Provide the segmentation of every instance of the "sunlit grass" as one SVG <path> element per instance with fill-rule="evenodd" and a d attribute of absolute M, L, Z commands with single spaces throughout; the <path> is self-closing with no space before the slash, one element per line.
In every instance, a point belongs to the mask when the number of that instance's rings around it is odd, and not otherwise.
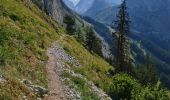
<path fill-rule="evenodd" d="M 58 26 L 58 24 L 52 19 L 50 19 L 55 26 L 58 30 L 57 31 L 50 26 L 50 23 L 47 23 L 45 19 L 49 18 L 40 11 L 36 6 L 32 4 L 28 5 L 26 3 L 27 0 L 22 2 L 19 0 L 1 0 L 0 5 L 1 10 L 0 13 L 0 74 L 8 78 L 9 83 L 5 85 L 1 84 L 0 87 L 0 92 L 3 93 L 3 96 L 9 96 L 9 98 L 19 98 L 21 93 L 23 92 L 22 89 L 18 88 L 17 87 L 22 87 L 22 84 L 19 84 L 18 81 L 20 79 L 27 79 L 31 81 L 35 84 L 47 87 L 47 83 L 45 66 L 47 59 L 46 53 L 46 49 L 55 41 L 64 33 L 64 30 Z M 109 80 L 106 75 L 107 71 L 112 68 L 112 67 L 99 57 L 97 56 L 93 56 L 80 44 L 72 37 L 65 35 L 61 41 L 61 45 L 66 48 L 69 53 L 77 58 L 80 62 L 82 66 L 80 69 L 74 69 L 81 72 L 90 80 L 92 80 L 99 84 L 102 88 L 107 83 L 103 84 L 100 79 L 104 82 L 108 82 L 104 80 Z M 13 88 L 13 84 L 16 84 L 16 87 Z M 17 92 L 11 91 L 12 89 Z M 14 79 L 15 81 L 10 82 Z M 31 6 L 31 8 L 28 7 Z"/>
<path fill-rule="evenodd" d="M 0 75 L 2 75 L 6 78 L 8 78 L 7 83 L 3 84 L 0 84 L 0 97 L 10 99 L 19 98 L 21 95 L 21 93 L 25 93 L 25 91 L 23 91 L 21 87 L 23 87 L 18 81 L 23 79 L 27 79 L 33 82 L 33 84 L 36 84 L 47 88 L 47 83 L 45 65 L 47 61 L 46 50 L 51 44 L 52 42 L 56 41 L 59 36 L 59 32 L 57 33 L 50 25 L 50 24 L 45 21 L 46 15 L 43 14 L 36 6 L 32 4 L 32 8 L 30 9 L 26 7 L 24 2 L 22 2 L 19 0 L 1 0 L 0 3 L 0 9 L 1 7 L 0 14 Z M 5 95 L 9 97 L 4 97 Z"/>
<path fill-rule="evenodd" d="M 105 90 L 109 87 L 110 84 L 112 84 L 112 79 L 109 75 L 109 70 L 113 70 L 114 72 L 114 68 L 111 66 L 104 60 L 100 57 L 94 54 L 92 54 L 85 49 L 85 47 L 84 47 L 76 41 L 73 37 L 69 36 L 65 36 L 64 38 L 60 43 L 63 47 L 69 54 L 73 56 L 79 61 L 81 66 L 79 67 L 72 66 L 72 70 L 73 70 L 77 73 L 84 75 L 87 79 L 92 81 L 99 87 Z"/>

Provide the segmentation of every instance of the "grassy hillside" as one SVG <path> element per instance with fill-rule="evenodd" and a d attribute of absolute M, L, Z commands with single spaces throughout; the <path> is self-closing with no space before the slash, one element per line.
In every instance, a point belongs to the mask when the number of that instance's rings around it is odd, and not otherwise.
<path fill-rule="evenodd" d="M 147 86 L 142 86 L 138 81 L 131 77 L 125 74 L 119 74 L 112 76 L 114 72 L 114 68 L 111 66 L 104 60 L 100 57 L 87 51 L 80 43 L 78 43 L 74 37 L 66 35 L 64 29 L 59 26 L 52 18 L 48 17 L 33 4 L 28 0 L 1 0 L 0 3 L 0 75 L 6 82 L 0 82 L 0 100 L 20 100 L 22 96 L 26 96 L 29 99 L 35 100 L 36 97 L 34 93 L 31 91 L 24 85 L 20 81 L 24 79 L 29 80 L 35 85 L 38 85 L 47 88 L 47 83 L 45 67 L 46 63 L 48 59 L 46 53 L 47 48 L 54 42 L 57 40 L 67 53 L 76 58 L 80 63 L 80 67 L 76 67 L 70 64 L 72 70 L 76 73 L 80 74 L 88 80 L 93 81 L 96 86 L 102 89 L 108 93 L 113 98 L 131 99 L 144 98 L 158 98 L 167 99 L 166 97 L 167 91 L 163 89 L 160 89 L 159 84 L 155 87 Z M 78 90 L 82 92 L 84 100 L 89 100 L 93 99 L 96 100 L 96 97 L 91 95 L 87 87 L 85 81 L 79 79 L 79 78 L 68 76 L 65 74 L 66 77 L 71 77 L 72 80 L 78 88 Z"/>
<path fill-rule="evenodd" d="M 27 2 L 27 0 L 23 0 L 25 1 L 23 2 L 20 0 L 1 0 L 0 3 L 0 10 L 1 8 L 0 15 L 0 75 L 2 75 L 7 81 L 8 82 L 4 84 L 0 84 L 0 99 L 6 99 L 4 100 L 11 99 L 19 99 L 19 98 L 22 92 L 31 97 L 32 97 L 33 94 L 29 93 L 29 91 L 18 81 L 24 79 L 31 80 L 34 84 L 39 85 L 45 87 L 47 87 L 46 77 L 45 64 L 47 60 L 47 57 L 45 53 L 47 48 L 53 41 L 58 39 L 57 38 L 62 30 L 58 28 L 58 32 L 57 32 L 47 23 L 45 19 L 46 17 L 39 9 L 30 2 Z"/>
<path fill-rule="evenodd" d="M 5 100 L 15 99 L 15 100 L 19 99 L 22 94 L 24 94 L 30 98 L 34 98 L 36 96 L 30 92 L 25 86 L 20 83 L 21 80 L 24 79 L 30 80 L 33 84 L 42 86 L 47 88 L 47 83 L 45 67 L 46 61 L 47 61 L 46 50 L 50 45 L 64 34 L 64 30 L 58 26 L 54 20 L 50 20 L 56 28 L 54 29 L 48 21 L 47 23 L 47 18 L 37 7 L 27 0 L 22 1 L 20 0 L 1 0 L 0 5 L 0 10 L 1 8 L 0 15 L 0 75 L 2 75 L 7 82 L 0 84 L 0 99 Z M 104 79 L 109 79 L 104 75 L 110 67 L 106 67 L 109 66 L 101 57 L 95 56 L 91 54 L 72 37 L 65 36 L 61 42 L 61 46 L 62 45 L 73 55 L 78 55 L 76 56 L 82 64 L 84 69 L 76 69 L 82 71 L 82 74 L 87 74 L 89 78 L 93 77 L 93 80 L 100 81 L 100 79 L 97 75 L 97 73 L 91 70 L 94 65 L 96 69 L 102 69 L 100 76 Z M 83 53 L 83 56 L 79 55 Z M 70 45 L 72 48 L 71 50 Z M 86 72 L 88 73 L 83 73 Z"/>

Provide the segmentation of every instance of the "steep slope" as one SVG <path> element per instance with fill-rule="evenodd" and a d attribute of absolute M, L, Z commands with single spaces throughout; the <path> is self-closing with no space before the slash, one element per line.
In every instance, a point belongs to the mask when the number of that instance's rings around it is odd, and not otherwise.
<path fill-rule="evenodd" d="M 53 42 L 63 35 L 65 35 L 61 41 L 59 41 L 61 46 L 72 55 L 79 60 L 82 67 L 75 68 L 70 64 L 68 62 L 67 66 L 69 65 L 71 68 L 76 70 L 88 76 L 88 79 L 99 83 L 102 88 L 107 84 L 99 81 L 104 80 L 109 80 L 112 78 L 107 78 L 106 72 L 113 68 L 109 64 L 99 57 L 91 54 L 72 37 L 66 35 L 64 30 L 60 27 L 58 25 L 55 21 L 48 17 L 44 14 L 33 4 L 29 0 L 27 1 L 10 0 L 6 1 L 7 0 L 2 0 L 0 3 L 1 12 L 0 10 L 0 32 L 1 36 L 0 41 L 0 61 L 1 59 L 0 66 L 0 77 L 1 75 L 0 82 L 0 99 L 11 100 L 11 99 L 20 100 L 20 98 L 35 99 L 37 98 L 32 90 L 22 83 L 22 80 L 26 80 L 26 84 L 33 84 L 36 86 L 38 85 L 47 88 L 47 82 L 45 66 L 47 59 L 46 50 L 51 44 Z M 85 90 L 90 92 L 82 92 L 85 99 L 86 98 L 92 98 L 89 93 L 91 93 L 87 88 L 87 84 Z M 99 73 L 95 70 L 98 69 L 102 72 Z M 74 77 L 72 77 L 75 81 Z M 32 83 L 28 82 L 31 81 Z M 92 67 L 95 66 L 95 68 Z M 81 87 L 78 88 L 81 89 Z M 108 82 L 110 81 L 105 81 Z"/>
<path fill-rule="evenodd" d="M 110 66 L 107 62 L 100 57 L 95 54 L 91 53 L 87 50 L 72 36 L 65 34 L 64 28 L 60 27 L 54 19 L 49 16 L 47 16 L 39 9 L 29 0 L 1 0 L 0 5 L 1 10 L 0 11 L 0 64 L 0 100 L 26 100 L 24 99 L 32 100 L 36 100 L 42 98 L 47 94 L 44 88 L 50 87 L 48 88 L 54 87 L 50 84 L 47 84 L 47 73 L 52 66 L 55 69 L 54 63 L 48 63 L 46 62 L 55 60 L 57 67 L 61 65 L 61 73 L 58 72 L 59 68 L 55 70 L 57 74 L 62 79 L 57 79 L 56 82 L 60 83 L 79 92 L 82 99 L 85 100 L 110 100 L 107 94 L 109 94 L 113 98 L 124 99 L 131 98 L 129 99 L 142 98 L 161 98 L 165 100 L 168 100 L 167 93 L 169 93 L 165 90 L 160 88 L 158 83 L 156 86 L 142 86 L 138 81 L 131 77 L 126 74 L 118 74 L 114 75 L 114 67 Z M 46 56 L 46 52 L 52 48 L 53 52 L 49 52 L 50 54 Z M 58 91 L 54 91 L 55 93 L 50 94 L 51 90 L 49 92 L 50 95 L 56 95 Z M 58 87 L 54 86 L 55 90 Z M 53 43 L 57 45 L 52 46 Z M 45 66 L 47 64 L 47 71 Z"/>
<path fill-rule="evenodd" d="M 73 10 L 75 7 L 74 3 L 69 0 L 63 0 L 66 5 L 71 9 Z"/>
<path fill-rule="evenodd" d="M 94 7 L 95 9 L 94 4 L 98 9 L 99 7 L 103 8 L 105 4 L 106 5 L 107 3 L 107 7 L 109 5 L 116 5 L 120 4 L 121 1 L 119 0 L 96 0 L 98 1 L 94 0 L 79 0 L 78 4 L 77 2 L 75 6 L 74 4 L 73 6 L 74 0 L 64 0 L 64 1 L 69 8 L 73 10 L 82 15 L 86 16 L 90 13 L 95 13 L 94 12 L 93 10 L 97 10 L 92 8 Z M 97 4 L 102 4 L 102 6 L 101 6 Z M 98 11 L 100 11 L 99 9 Z M 92 15 L 94 14 L 90 14 Z"/>
<path fill-rule="evenodd" d="M 47 18 L 36 6 L 31 3 L 32 2 L 27 1 L 21 2 L 23 1 L 9 0 L 1 0 L 0 5 L 1 10 L 0 13 L 0 67 L 0 74 L 5 81 L 4 83 L 0 83 L 0 99 L 3 100 L 4 98 L 7 100 L 15 99 L 16 100 L 26 96 L 28 98 L 35 98 L 35 94 L 21 82 L 26 79 L 27 80 L 32 81 L 32 85 L 30 86 L 37 85 L 47 88 L 46 71 L 44 65 L 45 65 L 47 58 L 46 53 L 45 55 L 46 49 L 51 43 L 51 42 L 57 39 L 59 33 L 61 33 L 61 29 L 58 28 L 58 32 L 54 29 L 51 26 L 45 19 Z M 58 27 L 57 25 L 56 23 L 56 27 Z"/>
<path fill-rule="evenodd" d="M 80 14 L 82 14 L 88 10 L 91 6 L 94 1 L 95 0 L 88 0 L 90 1 L 84 0 L 80 0 L 80 2 L 75 6 L 74 10 Z"/>
<path fill-rule="evenodd" d="M 97 34 L 102 41 L 105 45 L 103 45 L 103 50 L 104 48 L 103 53 L 104 57 L 108 58 L 114 55 L 111 54 L 114 53 L 115 50 L 113 49 L 115 48 L 112 43 L 114 43 L 114 40 L 112 36 L 112 32 L 113 32 L 115 31 L 110 28 L 110 27 L 103 24 L 97 21 L 96 21 L 89 17 L 83 17 L 83 19 L 92 25 L 94 29 L 98 34 Z"/>
<path fill-rule="evenodd" d="M 167 77 L 169 77 L 170 62 L 170 54 L 169 52 L 170 48 L 169 41 L 170 37 L 168 33 L 169 33 L 169 28 L 170 24 L 168 19 L 170 15 L 169 12 L 169 7 L 170 1 L 166 0 L 163 2 L 160 0 L 149 0 L 151 1 L 143 0 L 127 0 L 128 7 L 128 11 L 130 16 L 131 24 L 131 36 L 133 44 L 134 53 L 136 56 L 135 58 L 137 63 L 138 62 L 143 63 L 144 59 L 144 54 L 147 52 L 151 53 L 153 61 L 157 66 L 159 72 L 162 73 L 161 78 L 166 87 L 170 88 L 169 83 L 170 83 L 169 78 L 164 79 L 165 73 Z M 93 18 L 93 19 L 98 21 L 107 25 L 109 25 L 113 24 L 114 20 L 115 20 L 118 9 L 118 5 L 114 5 L 110 6 L 110 4 L 104 3 L 104 0 L 102 2 L 97 0 L 96 1 L 89 10 L 85 13 L 83 15 Z M 141 48 L 138 48 L 138 47 L 136 43 L 140 43 L 141 44 Z M 99 5 L 103 5 L 102 7 Z M 135 49 L 135 48 L 137 48 L 139 49 Z"/>
<path fill-rule="evenodd" d="M 91 6 L 87 11 L 82 14 L 82 15 L 90 17 L 94 19 L 96 19 L 96 17 L 100 16 L 97 14 L 101 14 L 99 13 L 103 11 L 103 9 L 111 8 L 109 7 L 115 6 L 119 4 L 119 2 L 115 2 L 114 0 L 94 0 L 93 4 Z M 106 15 L 103 15 L 99 17 L 105 16 Z"/>
<path fill-rule="evenodd" d="M 161 48 L 166 52 L 169 50 L 169 46 L 168 44 L 169 38 L 169 34 L 166 33 L 170 32 L 168 30 L 169 23 L 167 19 L 170 15 L 169 14 L 169 9 L 168 4 L 170 4 L 168 0 L 167 0 L 163 2 L 160 0 L 156 1 L 154 0 L 150 0 L 149 2 L 145 0 L 136 1 L 134 0 L 128 0 L 127 2 L 128 6 L 129 14 L 131 18 L 132 26 L 132 28 L 140 33 L 139 36 L 142 36 L 156 43 L 154 44 Z M 110 25 L 115 19 L 116 13 L 114 12 L 117 12 L 117 7 L 113 6 L 110 7 L 104 8 L 103 7 L 102 10 L 96 12 L 95 10 L 94 11 L 89 9 L 93 13 L 89 13 L 93 15 L 86 15 L 88 16 L 103 23 Z M 93 9 L 101 9 L 101 7 L 99 7 L 95 5 L 93 5 L 94 7 Z M 164 57 L 157 57 L 161 59 L 162 59 L 167 63 L 169 62 L 165 61 Z M 160 34 L 162 38 L 159 38 Z M 98 5 L 100 5 L 103 3 L 97 2 L 101 4 Z M 139 6 L 136 6 L 137 5 Z M 155 41 L 156 40 L 158 41 Z"/>
<path fill-rule="evenodd" d="M 99 12 L 101 12 L 99 11 L 108 6 L 106 2 L 103 0 L 95 0 L 90 8 L 84 13 L 83 14 L 83 15 L 88 16 L 89 16 L 89 17 L 94 15 L 94 16 Z M 101 5 L 102 3 L 102 7 Z M 97 9 L 96 10 L 96 8 L 97 8 Z"/>
<path fill-rule="evenodd" d="M 67 98 L 71 97 L 67 95 L 66 94 L 66 93 L 64 89 L 64 85 L 62 83 L 60 79 L 60 77 L 58 73 L 60 73 L 58 72 L 60 71 L 55 69 L 59 69 L 60 66 L 56 64 L 56 62 L 60 63 L 57 61 L 56 60 L 55 56 L 55 52 L 56 51 L 52 50 L 56 48 L 49 48 L 47 51 L 48 59 L 49 57 L 48 62 L 46 66 L 47 73 L 48 83 L 48 90 L 50 91 L 48 96 L 44 98 L 46 99 L 44 100 L 67 100 Z"/>
<path fill-rule="evenodd" d="M 75 11 L 80 14 L 82 14 L 86 12 L 91 6 L 93 4 L 94 0 L 88 0 L 90 1 L 84 0 L 80 0 L 76 5 L 72 5 L 74 1 L 72 0 L 64 0 L 65 4 L 71 9 Z"/>

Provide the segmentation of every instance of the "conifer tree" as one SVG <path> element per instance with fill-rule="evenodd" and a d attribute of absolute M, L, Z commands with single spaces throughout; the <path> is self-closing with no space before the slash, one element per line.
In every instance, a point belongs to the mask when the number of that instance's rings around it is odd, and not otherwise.
<path fill-rule="evenodd" d="M 68 33 L 68 34 L 73 35 L 74 35 L 74 33 L 76 30 L 75 23 L 75 19 L 68 15 L 67 14 L 64 18 L 63 22 L 67 25 L 66 28 L 66 29 Z"/>
<path fill-rule="evenodd" d="M 84 43 L 85 39 L 84 41 L 84 35 L 82 31 L 81 32 L 81 28 L 78 28 L 76 31 L 76 36 L 77 40 L 81 43 Z"/>
<path fill-rule="evenodd" d="M 86 45 L 90 52 L 91 51 L 93 50 L 93 46 L 95 45 L 93 45 L 95 38 L 95 33 L 94 33 L 92 28 L 88 27 L 86 29 L 87 34 L 86 32 Z"/>
<path fill-rule="evenodd" d="M 136 77 L 139 81 L 141 83 L 144 85 L 151 84 L 151 85 L 155 85 L 158 81 L 159 80 L 158 75 L 156 68 L 152 62 L 152 60 L 149 54 L 146 54 L 145 59 L 145 64 L 140 66 L 136 67 Z"/>
<path fill-rule="evenodd" d="M 124 0 L 121 5 L 117 16 L 117 22 L 116 20 L 114 28 L 116 29 L 117 41 L 116 60 L 116 64 L 118 68 L 118 71 L 121 71 L 129 73 L 129 74 L 132 73 L 132 69 L 131 62 L 132 62 L 130 58 L 130 41 L 128 37 L 129 33 L 130 33 L 129 28 L 129 17 L 127 11 L 126 0 Z"/>
<path fill-rule="evenodd" d="M 87 27 L 86 30 L 87 34 L 86 32 L 86 41 L 85 42 L 86 46 L 90 52 L 94 52 L 100 56 L 103 56 L 102 52 L 102 48 L 101 41 L 100 42 L 99 38 L 96 37 L 95 33 L 91 27 Z"/>

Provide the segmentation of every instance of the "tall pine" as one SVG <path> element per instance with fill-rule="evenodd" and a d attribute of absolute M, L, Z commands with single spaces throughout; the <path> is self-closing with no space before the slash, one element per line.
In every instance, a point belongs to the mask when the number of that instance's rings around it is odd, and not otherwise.
<path fill-rule="evenodd" d="M 100 56 L 103 56 L 102 51 L 102 47 L 100 39 L 95 35 L 95 32 L 94 32 L 92 27 L 87 27 L 86 30 L 87 34 L 86 32 L 86 41 L 85 42 L 86 46 L 90 52 L 94 52 Z"/>
<path fill-rule="evenodd" d="M 114 27 L 116 30 L 117 40 L 116 38 L 117 42 L 116 59 L 116 63 L 118 70 L 118 71 L 130 73 L 129 74 L 133 73 L 132 72 L 132 68 L 131 64 L 132 62 L 130 56 L 130 41 L 128 37 L 129 33 L 130 33 L 129 28 L 129 18 L 127 10 L 126 1 L 127 0 L 123 0 L 118 13 L 116 22 L 115 23 L 115 27 Z"/>

